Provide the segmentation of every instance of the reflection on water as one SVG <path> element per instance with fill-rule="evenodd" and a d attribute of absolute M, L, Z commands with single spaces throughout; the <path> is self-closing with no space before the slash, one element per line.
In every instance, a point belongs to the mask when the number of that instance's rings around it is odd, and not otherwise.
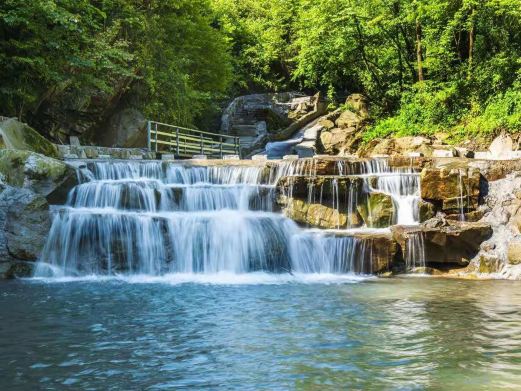
<path fill-rule="evenodd" d="M 287 281 L 265 285 L 248 284 L 244 285 L 134 283 L 115 280 L 47 283 L 40 281 L 2 283 L 0 292 L 0 389 L 62 389 L 69 385 L 72 389 L 294 389 L 313 390 L 332 389 L 432 389 L 463 390 L 517 388 L 521 382 L 521 287 L 519 283 L 500 281 L 458 281 L 431 279 L 405 279 L 356 281 L 349 283 L 304 283 Z"/>

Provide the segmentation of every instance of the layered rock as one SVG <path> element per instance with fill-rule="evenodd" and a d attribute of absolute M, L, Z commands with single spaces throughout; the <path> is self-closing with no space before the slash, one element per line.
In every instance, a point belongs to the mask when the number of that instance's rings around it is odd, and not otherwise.
<path fill-rule="evenodd" d="M 358 200 L 362 200 L 363 180 L 358 177 L 316 176 L 288 176 L 280 179 L 277 185 L 278 195 L 278 202 L 287 216 L 300 223 L 319 228 L 336 228 L 357 227 L 362 225 L 363 221 L 356 207 Z"/>
<path fill-rule="evenodd" d="M 489 224 L 480 222 L 461 222 L 432 219 L 422 225 L 417 227 L 399 226 L 395 226 L 391 228 L 392 233 L 400 248 L 402 259 L 406 259 L 407 254 L 422 254 L 427 266 L 442 268 L 457 266 L 465 266 L 479 253 L 481 244 L 492 236 L 492 229 Z M 421 235 L 421 241 L 417 241 L 411 240 L 414 235 Z M 409 248 L 412 246 L 418 246 L 418 243 L 422 243 L 423 248 L 417 249 Z"/>
<path fill-rule="evenodd" d="M 475 211 L 479 203 L 481 183 L 481 176 L 479 171 L 471 168 L 459 168 L 443 167 L 441 168 L 424 168 L 420 175 L 420 180 L 421 196 L 423 200 L 432 203 L 438 211 L 449 214 L 457 214 Z"/>

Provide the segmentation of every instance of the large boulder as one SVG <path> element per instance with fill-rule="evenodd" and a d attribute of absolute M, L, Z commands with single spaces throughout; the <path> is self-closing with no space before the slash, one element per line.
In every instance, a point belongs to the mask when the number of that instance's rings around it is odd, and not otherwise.
<path fill-rule="evenodd" d="M 512 138 L 508 135 L 500 135 L 494 139 L 489 147 L 490 157 L 492 159 L 508 159 L 512 158 L 513 142 Z"/>
<path fill-rule="evenodd" d="M 6 183 L 12 186 L 29 189 L 36 193 L 46 197 L 50 204 L 64 204 L 69 190 L 77 184 L 77 175 L 75 169 L 62 161 L 28 151 L 7 149 L 0 149 L 0 173 Z"/>
<path fill-rule="evenodd" d="M 99 131 L 93 132 L 93 139 L 96 145 L 112 147 L 137 148 L 142 148 L 147 146 L 147 141 L 146 120 L 143 114 L 138 110 L 131 108 L 127 108 L 117 112 L 111 117 L 103 131 Z"/>
<path fill-rule="evenodd" d="M 401 226 L 393 226 L 391 229 L 394 238 L 398 243 L 402 252 L 402 256 L 405 260 L 406 254 L 414 254 L 423 253 L 424 258 L 427 266 L 439 267 L 462 266 L 466 265 L 479 253 L 481 244 L 492 236 L 492 229 L 489 224 L 477 222 L 462 222 L 441 220 L 435 218 L 426 222 L 419 227 Z M 422 241 L 409 240 L 416 235 L 421 235 Z M 422 244 L 424 248 L 416 249 L 408 248 L 411 246 L 417 246 Z"/>
<path fill-rule="evenodd" d="M 0 123 L 0 132 L 2 139 L 3 146 L 10 149 L 27 150 L 51 157 L 58 158 L 58 151 L 56 146 L 45 138 L 32 128 L 26 124 L 18 121 L 15 119 L 8 119 Z"/>
<path fill-rule="evenodd" d="M 23 263 L 27 261 L 36 261 L 44 247 L 51 223 L 48 205 L 45 198 L 26 189 L 15 188 L 1 183 L 0 188 L 0 277 L 11 278 L 15 276 L 26 276 L 31 265 Z"/>

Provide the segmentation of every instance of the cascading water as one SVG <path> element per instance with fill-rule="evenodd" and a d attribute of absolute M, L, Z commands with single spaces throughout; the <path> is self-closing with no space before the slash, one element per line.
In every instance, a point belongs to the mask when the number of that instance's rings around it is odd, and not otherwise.
<path fill-rule="evenodd" d="M 390 195 L 394 202 L 397 214 L 396 223 L 402 225 L 414 225 L 419 223 L 419 217 L 418 204 L 420 197 L 419 174 L 412 169 L 408 168 L 390 168 L 387 159 L 375 159 L 367 161 L 364 167 L 365 171 L 366 185 L 370 191 L 378 191 Z M 370 180 L 375 177 L 375 181 Z"/>
<path fill-rule="evenodd" d="M 91 162 L 79 170 L 80 184 L 70 192 L 66 205 L 55 208 L 53 223 L 36 272 L 37 276 L 60 275 L 67 276 L 130 274 L 162 275 L 172 273 L 244 273 L 257 271 L 307 273 L 331 273 L 370 272 L 370 258 L 365 255 L 364 244 L 355 237 L 337 237 L 299 228 L 293 221 L 273 211 L 275 183 L 284 175 L 315 175 L 314 161 L 279 162 L 267 172 L 265 166 L 190 166 L 179 163 L 151 162 Z"/>

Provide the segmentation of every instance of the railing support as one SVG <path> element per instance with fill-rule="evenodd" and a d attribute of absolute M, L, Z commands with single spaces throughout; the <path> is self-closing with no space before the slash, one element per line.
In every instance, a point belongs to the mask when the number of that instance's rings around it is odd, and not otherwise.
<path fill-rule="evenodd" d="M 200 151 L 201 155 L 205 154 L 203 152 L 203 136 L 201 132 L 200 135 Z"/>
<path fill-rule="evenodd" d="M 148 150 L 150 153 L 151 149 L 151 121 L 147 121 L 147 142 Z"/>
<path fill-rule="evenodd" d="M 177 155 L 176 157 L 178 158 L 180 154 L 179 147 L 179 128 L 176 128 L 176 155 Z"/>

